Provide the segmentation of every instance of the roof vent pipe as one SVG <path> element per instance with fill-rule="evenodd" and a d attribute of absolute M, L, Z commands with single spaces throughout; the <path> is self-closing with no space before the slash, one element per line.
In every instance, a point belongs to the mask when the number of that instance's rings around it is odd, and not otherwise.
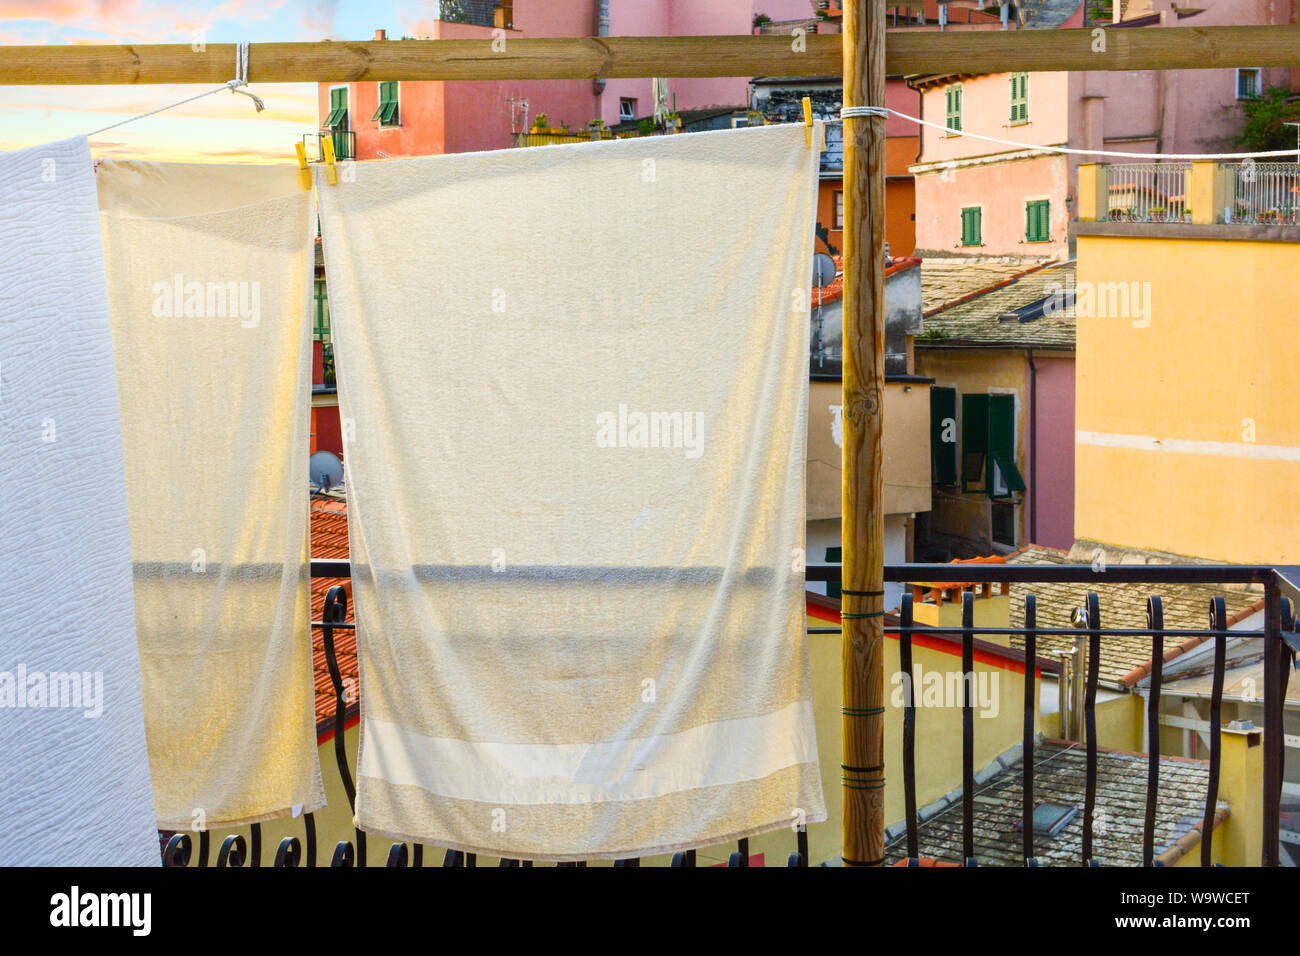
<path fill-rule="evenodd" d="M 608 37 L 610 21 L 609 14 L 609 0 L 596 0 L 595 7 L 595 35 L 600 38 Z M 606 87 L 606 79 L 598 78 L 593 81 L 594 94 L 598 96 L 602 94 Z"/>

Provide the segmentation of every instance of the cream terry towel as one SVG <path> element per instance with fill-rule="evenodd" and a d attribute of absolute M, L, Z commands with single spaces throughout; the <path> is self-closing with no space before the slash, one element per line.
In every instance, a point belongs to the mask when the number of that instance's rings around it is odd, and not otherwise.
<path fill-rule="evenodd" d="M 341 396 L 362 679 L 357 825 L 370 832 L 474 852 L 540 860 L 621 857 L 702 846 L 825 817 L 818 772 L 804 625 L 803 547 L 810 256 L 819 163 L 800 126 L 356 164 L 332 187 L 317 179 Z"/>
<path fill-rule="evenodd" d="M 85 137 L 0 155 L 0 562 L 4 605 L 0 649 L 0 865 L 155 866 L 160 862 L 141 703 L 141 686 L 132 597 L 130 544 L 118 408 L 93 171 Z"/>
<path fill-rule="evenodd" d="M 314 729 L 307 536 L 313 204 L 290 167 L 103 162 L 99 171 L 101 215 L 121 407 L 146 723 L 159 828 L 182 829 L 250 823 L 324 804 Z"/>

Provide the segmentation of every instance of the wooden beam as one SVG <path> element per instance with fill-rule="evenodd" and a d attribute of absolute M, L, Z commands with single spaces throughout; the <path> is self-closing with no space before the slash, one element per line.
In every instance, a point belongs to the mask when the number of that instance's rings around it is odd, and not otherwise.
<path fill-rule="evenodd" d="M 842 401 L 843 405 L 842 590 L 842 715 L 843 861 L 846 866 L 882 866 L 884 854 L 884 681 L 883 594 L 884 542 L 882 426 L 884 371 L 885 116 L 845 118 L 843 188 L 845 205 L 843 274 L 844 278 Z M 844 5 L 844 104 L 851 107 L 885 104 L 885 0 L 851 0 Z"/>
<path fill-rule="evenodd" d="M 796 40 L 785 36 L 553 38 L 506 38 L 503 49 L 494 49 L 492 39 L 251 43 L 249 77 L 253 83 L 403 80 L 491 80 L 630 78 L 657 76 L 682 77 L 840 75 L 843 67 L 842 35 L 811 35 Z M 997 31 L 898 32 L 890 34 L 884 67 L 889 74 L 1025 71 L 1183 69 L 1247 66 L 1300 66 L 1300 26 L 1249 26 Z M 234 76 L 235 44 L 209 44 L 200 52 L 187 45 L 77 45 L 0 46 L 0 85 L 221 84 Z"/>

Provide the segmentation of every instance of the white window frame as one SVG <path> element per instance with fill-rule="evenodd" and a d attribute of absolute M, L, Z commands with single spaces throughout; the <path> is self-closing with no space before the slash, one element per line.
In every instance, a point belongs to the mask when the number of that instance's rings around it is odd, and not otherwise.
<path fill-rule="evenodd" d="M 619 102 L 619 116 L 620 122 L 629 122 L 636 120 L 636 110 L 637 98 L 633 97 L 620 97 Z M 631 106 L 631 112 L 626 114 L 623 107 L 629 103 Z"/>
<path fill-rule="evenodd" d="M 833 224 L 832 229 L 835 231 L 843 231 L 844 227 L 844 189 L 833 190 L 833 207 L 832 214 Z"/>

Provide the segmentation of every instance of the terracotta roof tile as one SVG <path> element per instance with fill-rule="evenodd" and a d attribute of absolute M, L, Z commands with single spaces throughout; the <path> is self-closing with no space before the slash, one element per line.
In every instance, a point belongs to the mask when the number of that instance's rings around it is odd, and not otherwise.
<path fill-rule="evenodd" d="M 1030 592 L 1037 596 L 1037 624 L 1042 627 L 1070 627 L 1072 611 L 1084 605 L 1087 592 L 1097 590 L 1103 627 L 1141 628 L 1146 626 L 1146 600 L 1152 592 L 1161 595 L 1166 628 L 1190 629 L 1207 627 L 1210 598 L 1223 595 L 1230 620 L 1239 620 L 1256 607 L 1259 599 L 1254 592 L 1197 584 L 1154 586 L 1138 584 L 1058 584 L 1037 582 L 1030 585 L 1012 584 L 1010 596 L 1010 622 L 1013 627 L 1024 625 L 1024 597 Z M 1098 682 L 1119 689 L 1129 689 L 1150 670 L 1151 638 L 1139 635 L 1103 637 Z M 1008 557 L 1010 564 L 1071 564 L 1067 552 L 1031 545 Z M 1040 635 L 1036 641 L 1039 656 L 1050 650 L 1068 650 L 1074 647 L 1073 637 Z M 1167 639 L 1164 660 L 1170 661 L 1203 641 L 1197 637 L 1180 644 Z M 1024 649 L 1023 635 L 1011 635 L 1011 646 Z"/>
<path fill-rule="evenodd" d="M 1147 756 L 1099 749 L 1096 813 L 1094 820 L 1094 857 L 1101 865 L 1140 866 L 1146 789 Z M 1040 865 L 1079 866 L 1086 781 L 1086 753 L 1081 744 L 1046 740 L 1034 752 L 1034 800 L 1077 807 L 1079 811 L 1056 837 L 1036 836 L 1035 853 Z M 1208 762 L 1162 757 L 1156 812 L 1155 854 L 1168 863 L 1198 844 L 1208 780 Z M 1024 866 L 1020 825 L 1022 809 L 1022 768 L 1018 758 L 980 788 L 975 797 L 975 855 L 981 866 Z M 961 862 L 963 850 L 961 803 L 959 793 L 954 801 L 922 819 L 919 831 L 919 856 L 940 862 Z M 886 850 L 888 863 L 906 857 L 906 843 L 900 837 Z M 1215 826 L 1228 816 L 1229 807 L 1220 801 Z"/>
<path fill-rule="evenodd" d="M 349 558 L 346 502 L 322 495 L 312 495 L 310 510 L 311 532 L 310 554 L 314 558 Z M 332 735 L 335 707 L 334 688 L 328 672 L 321 628 L 313 628 L 312 636 L 316 718 L 319 742 Z M 353 687 L 358 687 L 359 672 L 355 631 L 349 629 L 334 631 L 335 652 L 342 678 Z M 341 583 L 346 587 L 349 597 L 347 621 L 354 622 L 350 583 L 332 579 L 314 578 L 311 583 L 311 621 L 322 621 L 326 595 L 330 588 Z M 357 704 L 353 700 L 350 712 Z"/>
<path fill-rule="evenodd" d="M 984 344 L 1074 349 L 1075 343 L 1075 316 L 1073 304 L 1066 305 L 1055 312 L 1027 322 L 1002 322 L 1001 315 L 1040 302 L 1058 289 L 1075 287 L 1075 264 L 1036 259 L 982 260 L 924 258 L 922 263 L 923 330 L 915 345 Z"/>

